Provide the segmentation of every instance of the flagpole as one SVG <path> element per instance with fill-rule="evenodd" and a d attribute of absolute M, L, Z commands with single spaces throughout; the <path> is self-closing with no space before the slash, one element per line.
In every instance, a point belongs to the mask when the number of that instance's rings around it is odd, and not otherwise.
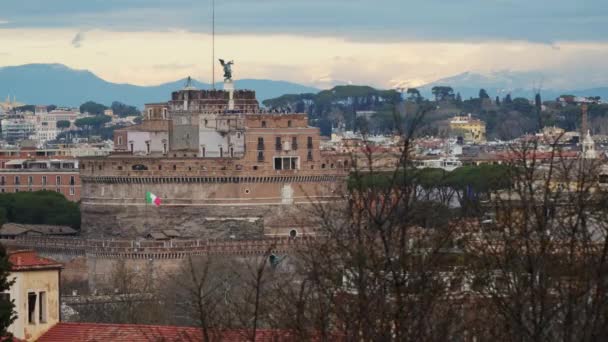
<path fill-rule="evenodd" d="M 212 89 L 215 90 L 215 0 L 212 0 Z"/>

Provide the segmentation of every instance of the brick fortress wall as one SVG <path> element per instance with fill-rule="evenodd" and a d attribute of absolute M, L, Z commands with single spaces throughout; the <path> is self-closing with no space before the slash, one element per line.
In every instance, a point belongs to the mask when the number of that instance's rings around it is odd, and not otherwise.
<path fill-rule="evenodd" d="M 278 234 L 287 235 L 292 228 L 301 233 L 310 233 L 311 226 L 310 217 L 311 203 L 331 202 L 339 198 L 346 174 L 341 164 L 328 162 L 327 169 L 310 169 L 273 171 L 260 169 L 254 170 L 252 165 L 242 164 L 243 160 L 190 158 L 118 157 L 112 158 L 84 158 L 81 164 L 81 174 L 83 178 L 82 215 L 82 233 L 88 238 L 115 237 L 128 238 L 141 237 L 167 229 L 175 229 L 186 237 L 227 238 L 246 239 Z M 159 208 L 145 203 L 145 194 L 148 190 L 163 199 L 163 203 Z M 326 164 L 326 160 L 318 160 L 318 164 Z"/>

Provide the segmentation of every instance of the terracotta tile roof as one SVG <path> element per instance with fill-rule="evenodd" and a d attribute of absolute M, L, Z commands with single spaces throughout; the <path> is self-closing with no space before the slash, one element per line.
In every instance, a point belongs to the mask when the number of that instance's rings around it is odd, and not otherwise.
<path fill-rule="evenodd" d="M 63 268 L 62 264 L 54 260 L 38 256 L 35 251 L 27 250 L 17 251 L 9 252 L 9 259 L 12 264 L 12 271 L 23 271 L 27 270 L 48 269 L 52 269 Z"/>
<path fill-rule="evenodd" d="M 121 324 L 79 323 L 58 323 L 38 339 L 38 342 L 67 342 L 71 341 L 86 342 L 110 341 L 114 342 L 161 341 L 165 342 L 190 341 L 202 341 L 202 333 L 200 329 L 192 327 L 160 326 L 149 325 Z M 256 338 L 256 342 L 285 342 L 294 340 L 294 336 L 287 332 L 276 330 L 262 330 L 257 331 Z M 243 330 L 229 330 L 231 331 L 212 332 L 210 333 L 212 340 L 227 342 L 233 342 L 248 341 L 247 332 Z"/>

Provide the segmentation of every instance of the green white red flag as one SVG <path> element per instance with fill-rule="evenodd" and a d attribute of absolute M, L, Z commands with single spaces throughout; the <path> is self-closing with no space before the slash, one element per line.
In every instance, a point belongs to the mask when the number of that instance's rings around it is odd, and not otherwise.
<path fill-rule="evenodd" d="M 150 192 L 146 192 L 146 199 L 147 203 L 152 204 L 153 204 L 157 207 L 161 205 L 161 198 L 157 196 Z"/>

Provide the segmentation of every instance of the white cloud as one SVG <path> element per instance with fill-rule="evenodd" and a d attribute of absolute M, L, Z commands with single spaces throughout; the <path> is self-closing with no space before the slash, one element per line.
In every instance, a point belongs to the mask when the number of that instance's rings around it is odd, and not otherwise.
<path fill-rule="evenodd" d="M 4 20 L 0 18 L 0 25 L 3 25 L 11 23 L 7 20 Z"/>
<path fill-rule="evenodd" d="M 288 35 L 222 35 L 216 37 L 216 58 L 235 59 L 234 71 L 236 78 L 259 78 L 278 79 L 325 87 L 338 83 L 370 84 L 379 87 L 392 87 L 398 84 L 415 86 L 466 71 L 510 70 L 515 71 L 541 71 L 548 77 L 543 80 L 545 88 L 567 84 L 569 88 L 589 87 L 608 84 L 608 66 L 604 63 L 608 50 L 608 43 L 594 42 L 556 42 L 552 45 L 522 41 L 448 42 L 424 42 L 416 41 L 382 42 L 349 41 L 344 39 L 327 37 L 308 37 Z M 110 81 L 151 85 L 174 80 L 190 75 L 208 83 L 211 78 L 211 39 L 207 34 L 182 31 L 160 32 L 123 32 L 94 30 L 85 32 L 87 44 L 80 45 L 83 35 L 67 29 L 0 29 L 0 54 L 11 52 L 1 60 L 2 65 L 16 65 L 28 63 L 62 63 L 78 69 L 88 69 Z M 220 67 L 216 66 L 217 80 L 221 75 Z M 81 48 L 69 49 L 75 41 Z"/>

